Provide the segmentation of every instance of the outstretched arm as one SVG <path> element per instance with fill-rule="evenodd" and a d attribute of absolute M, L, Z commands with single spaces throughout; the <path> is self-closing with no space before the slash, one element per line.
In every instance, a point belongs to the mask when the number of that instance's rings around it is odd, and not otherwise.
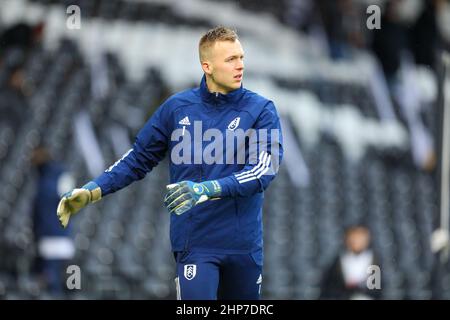
<path fill-rule="evenodd" d="M 80 188 L 74 189 L 62 196 L 57 211 L 57 215 L 63 227 L 66 227 L 71 216 L 90 203 L 97 201 L 108 194 L 115 192 L 127 186 L 133 182 L 142 179 L 149 172 L 162 160 L 168 147 L 169 135 L 167 131 L 168 127 L 166 123 L 165 106 L 164 103 L 148 121 L 138 134 L 132 149 L 131 149 L 120 159 L 110 167 L 101 175 Z"/>

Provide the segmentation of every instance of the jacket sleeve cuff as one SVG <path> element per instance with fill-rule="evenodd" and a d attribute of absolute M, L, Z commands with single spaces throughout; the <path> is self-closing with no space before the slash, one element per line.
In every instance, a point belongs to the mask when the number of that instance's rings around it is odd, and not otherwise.
<path fill-rule="evenodd" d="M 220 185 L 221 187 L 221 192 L 220 196 L 223 197 L 231 197 L 235 196 L 236 192 L 236 187 L 235 187 L 238 182 L 237 181 L 233 175 L 216 180 Z"/>
<path fill-rule="evenodd" d="M 101 193 L 102 197 L 103 197 L 112 192 L 112 187 L 110 183 L 110 178 L 107 173 L 104 173 L 92 181 L 95 183 L 96 183 L 101 190 Z"/>

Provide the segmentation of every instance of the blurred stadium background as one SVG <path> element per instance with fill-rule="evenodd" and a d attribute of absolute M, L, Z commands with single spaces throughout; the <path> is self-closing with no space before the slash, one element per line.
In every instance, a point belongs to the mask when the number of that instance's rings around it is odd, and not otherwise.
<path fill-rule="evenodd" d="M 209 0 L 77 0 L 0 0 L 0 299 L 37 299 L 49 297 L 33 272 L 36 250 L 32 222 L 33 199 L 36 192 L 36 173 L 30 163 L 31 151 L 41 143 L 48 144 L 53 155 L 65 163 L 80 186 L 117 160 L 131 145 L 135 134 L 163 99 L 173 92 L 198 85 L 202 75 L 197 56 L 198 37 L 209 28 L 220 24 L 237 28 L 246 53 L 245 86 L 273 100 L 282 116 L 286 155 L 279 176 L 268 189 L 265 206 L 265 263 L 263 293 L 264 299 L 316 299 L 320 297 L 323 274 L 341 248 L 343 233 L 347 225 L 364 222 L 372 231 L 372 246 L 380 255 L 383 299 L 450 299 L 450 276 L 448 263 L 442 265 L 430 248 L 430 236 L 439 223 L 439 170 L 443 92 L 442 81 L 443 70 L 440 52 L 450 45 L 450 1 L 264 0 L 217 1 Z M 76 253 L 73 262 L 81 267 L 83 288 L 70 293 L 71 299 L 175 299 L 174 263 L 169 244 L 168 215 L 162 203 L 167 177 L 167 161 L 163 163 L 143 180 L 85 209 L 73 219 Z M 373 3 L 381 8 L 381 29 L 369 30 L 366 23 L 370 15 L 366 10 Z M 69 29 L 66 22 L 72 15 L 65 10 L 72 4 L 81 8 L 81 28 Z"/>

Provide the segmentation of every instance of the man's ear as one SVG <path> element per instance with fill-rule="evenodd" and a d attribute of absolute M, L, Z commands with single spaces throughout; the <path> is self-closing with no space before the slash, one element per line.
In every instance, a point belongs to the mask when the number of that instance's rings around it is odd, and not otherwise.
<path fill-rule="evenodd" d="M 203 70 L 205 74 L 211 75 L 212 73 L 212 67 L 211 63 L 207 60 L 206 60 L 201 63 L 201 65 Z"/>

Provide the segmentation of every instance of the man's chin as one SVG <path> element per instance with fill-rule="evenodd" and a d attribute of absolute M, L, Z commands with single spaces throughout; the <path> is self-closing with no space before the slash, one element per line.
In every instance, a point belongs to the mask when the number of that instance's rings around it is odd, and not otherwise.
<path fill-rule="evenodd" d="M 241 82 L 235 82 L 237 83 L 233 83 L 226 85 L 228 86 L 223 86 L 223 88 L 227 91 L 225 92 L 229 92 L 239 89 L 241 86 Z"/>
<path fill-rule="evenodd" d="M 235 90 L 240 88 L 241 87 L 241 83 L 243 82 L 240 81 L 238 82 L 233 83 L 230 87 L 232 89 L 230 90 Z"/>

